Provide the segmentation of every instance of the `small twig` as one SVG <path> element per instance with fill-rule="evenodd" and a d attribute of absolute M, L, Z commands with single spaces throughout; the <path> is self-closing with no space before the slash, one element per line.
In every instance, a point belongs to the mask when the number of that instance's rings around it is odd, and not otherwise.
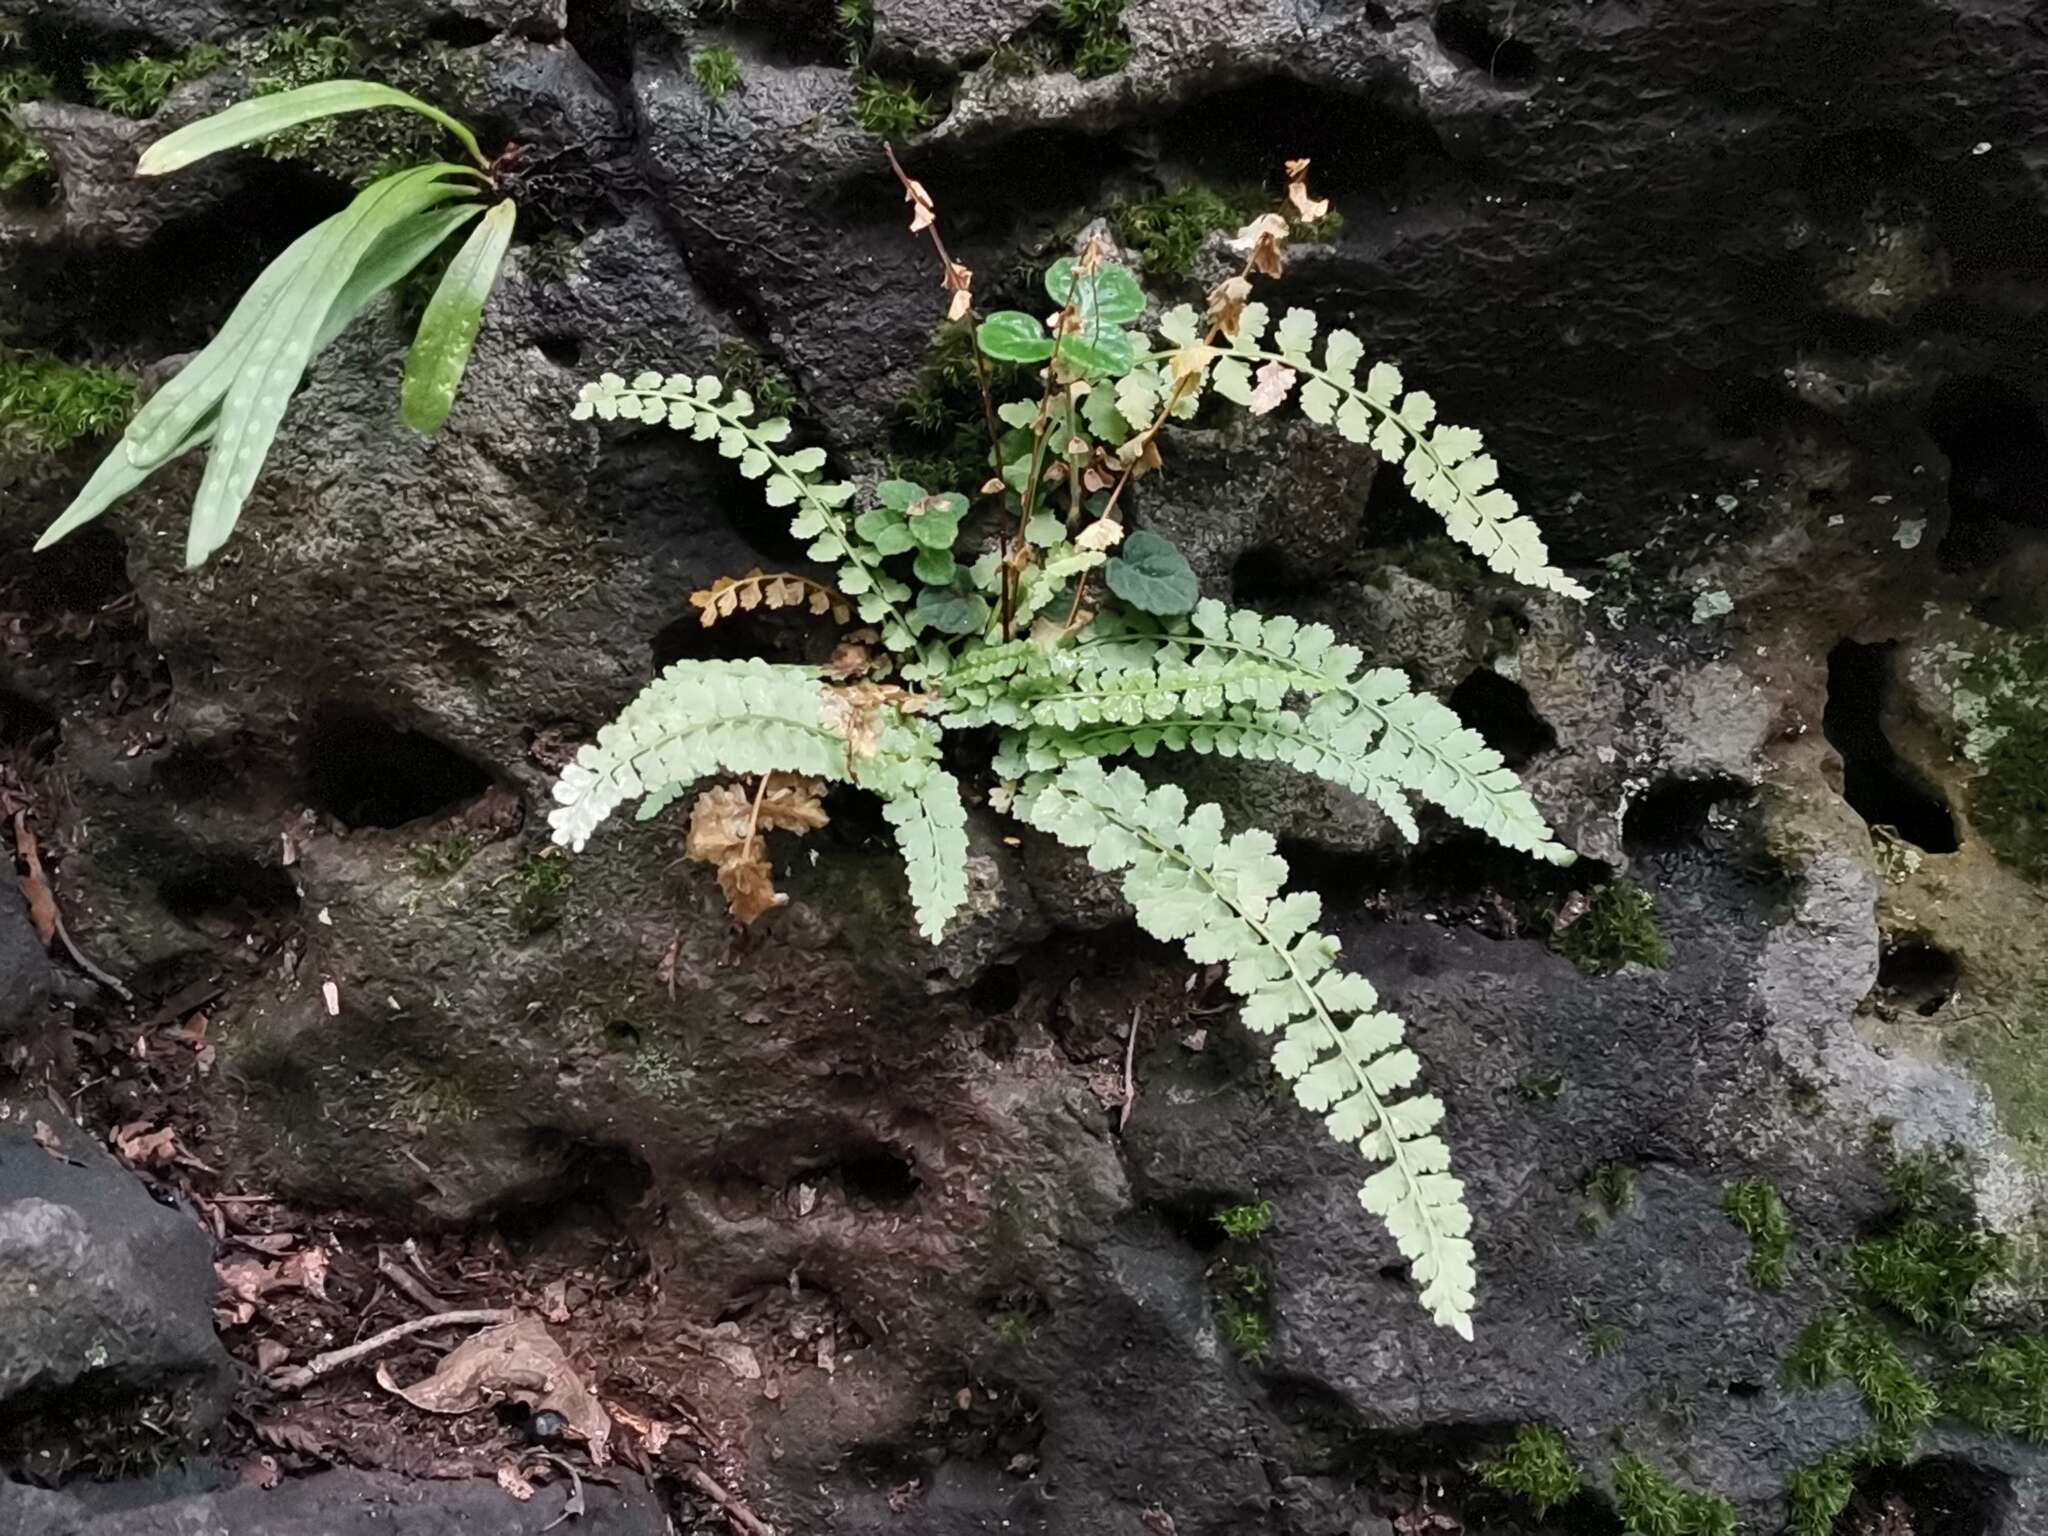
<path fill-rule="evenodd" d="M 455 1310 L 452 1305 L 435 1296 L 422 1282 L 390 1258 L 388 1254 L 380 1250 L 377 1259 L 377 1270 L 391 1285 L 428 1313 L 443 1314 Z"/>
<path fill-rule="evenodd" d="M 753 1514 L 746 1504 L 700 1467 L 693 1465 L 684 1468 L 686 1479 L 720 1507 L 735 1528 L 749 1536 L 775 1536 L 773 1529 Z"/>
<path fill-rule="evenodd" d="M 117 979 L 90 960 L 80 949 L 70 935 L 60 913 L 56 918 L 55 932 L 71 958 L 91 979 L 126 1003 L 133 1003 L 133 993 Z"/>
<path fill-rule="evenodd" d="M 446 1311 L 393 1326 L 352 1345 L 317 1356 L 305 1364 L 272 1374 L 265 1383 L 273 1390 L 283 1392 L 300 1390 L 317 1380 L 382 1351 L 403 1340 L 423 1332 L 450 1326 L 493 1326 L 515 1321 L 518 1315 L 516 1309 L 498 1308 Z"/>
<path fill-rule="evenodd" d="M 1134 1006 L 1127 1035 L 1123 1080 L 1123 1097 L 1118 1126 L 1120 1134 L 1127 1125 L 1136 1099 L 1136 1086 L 1134 1072 L 1135 1047 L 1141 1010 Z"/>
<path fill-rule="evenodd" d="M 977 343 L 972 349 L 983 408 L 983 414 L 998 472 L 1000 468 L 1000 449 L 1001 433 L 993 399 L 993 374 Z M 957 264 L 952 260 L 940 233 L 935 209 L 926 204 L 932 216 L 926 231 L 942 264 L 942 271 L 949 276 Z M 883 146 L 892 169 L 907 194 L 915 198 L 913 182 L 898 160 L 892 145 L 885 141 Z M 968 306 L 962 319 L 969 329 L 970 338 L 974 335 L 975 317 L 971 286 L 968 291 Z"/>
<path fill-rule="evenodd" d="M 546 1525 L 541 1528 L 543 1535 L 573 1518 L 579 1520 L 588 1513 L 581 1477 L 574 1465 L 565 1459 L 551 1453 L 539 1453 L 538 1459 L 556 1466 L 568 1474 L 571 1485 L 571 1491 L 560 1514 Z"/>

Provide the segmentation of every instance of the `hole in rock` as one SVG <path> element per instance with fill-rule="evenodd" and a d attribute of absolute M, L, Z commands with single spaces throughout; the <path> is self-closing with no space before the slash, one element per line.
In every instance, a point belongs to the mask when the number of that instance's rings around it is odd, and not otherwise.
<path fill-rule="evenodd" d="M 1634 853 L 1660 849 L 1678 849 L 1702 842 L 1715 808 L 1730 801 L 1747 799 L 1754 791 L 1744 781 L 1724 776 L 1662 779 L 1630 802 L 1624 814 L 1623 837 L 1625 850 Z"/>
<path fill-rule="evenodd" d="M 997 964 L 987 968 L 970 987 L 968 995 L 969 1005 L 979 1013 L 989 1015 L 1005 1013 L 1016 1005 L 1022 994 L 1022 978 L 1018 967 L 1012 964 Z"/>
<path fill-rule="evenodd" d="M 565 33 L 570 46 L 595 73 L 612 83 L 622 84 L 630 80 L 633 71 L 630 32 L 630 0 L 567 0 Z"/>
<path fill-rule="evenodd" d="M 1315 584 L 1301 579 L 1284 553 L 1273 546 L 1254 546 L 1239 555 L 1231 570 L 1231 594 L 1233 602 L 1239 605 L 1256 605 L 1276 602 Z"/>
<path fill-rule="evenodd" d="M 1909 1531 L 1915 1536 L 2002 1536 L 2019 1528 L 2011 1522 L 2015 1501 L 2011 1480 L 2002 1472 L 1956 1457 L 1928 1457 L 1905 1465 L 1874 1468 L 1860 1480 L 1851 1513 L 1862 1511 L 1872 1532 Z"/>
<path fill-rule="evenodd" d="M 1726 1384 L 1726 1391 L 1729 1396 L 1742 1400 L 1753 1400 L 1760 1396 L 1764 1389 L 1761 1383 L 1747 1380 L 1733 1380 Z"/>
<path fill-rule="evenodd" d="M 458 752 L 418 732 L 396 726 L 368 711 L 340 708 L 319 713 L 308 741 L 306 766 L 309 796 L 314 806 L 349 828 L 394 828 L 448 811 L 484 793 L 493 783 L 488 773 Z"/>
<path fill-rule="evenodd" d="M 217 938 L 236 938 L 295 911 L 298 904 L 298 891 L 287 869 L 249 857 L 230 854 L 203 859 L 158 884 L 158 895 L 166 910 L 180 922 Z"/>
<path fill-rule="evenodd" d="M 80 530 L 28 562 L 25 595 L 34 612 L 92 613 L 129 591 L 123 542 L 111 529 L 97 524 Z"/>
<path fill-rule="evenodd" d="M 623 1051 L 637 1050 L 642 1042 L 641 1032 L 637 1026 L 625 1021 L 615 1021 L 607 1025 L 605 1033 L 607 1044 L 611 1049 Z"/>
<path fill-rule="evenodd" d="M 1803 158 L 1798 184 L 1818 212 L 1827 217 L 1858 217 L 1878 193 L 1910 170 L 1919 154 L 1910 137 L 1898 129 L 1879 126 L 1848 130 L 1823 137 Z"/>
<path fill-rule="evenodd" d="M 833 1167 L 850 1203 L 856 1206 L 899 1206 L 912 1200 L 922 1187 L 912 1161 L 892 1148 L 878 1144 L 841 1158 Z"/>
<path fill-rule="evenodd" d="M 1850 805 L 1870 826 L 1886 826 L 1928 853 L 1954 853 L 1959 845 L 1950 809 L 1940 794 L 1900 758 L 1885 735 L 1883 713 L 1892 688 L 1892 645 L 1842 641 L 1829 655 L 1827 702 L 1823 719 L 1824 734 L 1844 762 L 1844 795 Z"/>
<path fill-rule="evenodd" d="M 1432 25 L 1437 40 L 1445 50 L 1500 81 L 1513 84 L 1526 83 L 1535 77 L 1542 64 L 1534 48 L 1510 35 L 1495 30 L 1478 8 L 1461 3 L 1440 4 Z"/>
<path fill-rule="evenodd" d="M 40 742 L 53 736 L 59 729 L 58 717 L 39 704 L 25 696 L 0 687 L 0 749 L 32 749 Z"/>
<path fill-rule="evenodd" d="M 1396 1262 L 1379 1266 L 1377 1273 L 1381 1280 L 1405 1285 L 1409 1282 L 1411 1271 L 1410 1266 L 1404 1262 Z"/>
<path fill-rule="evenodd" d="M 524 1132 L 524 1160 L 534 1171 L 517 1189 L 508 1193 L 491 1214 L 493 1224 L 513 1253 L 530 1257 L 541 1250 L 607 1266 L 620 1245 L 630 1214 L 654 1184 L 650 1165 L 627 1149 L 586 1139 L 549 1126 Z"/>
<path fill-rule="evenodd" d="M 1501 755 L 1508 768 L 1519 768 L 1558 743 L 1555 731 L 1536 710 L 1525 689 L 1487 666 L 1473 670 L 1448 696 L 1446 702 L 1464 724 L 1475 731 Z"/>
<path fill-rule="evenodd" d="M 1364 9 L 1369 24 L 1375 32 L 1388 33 L 1395 29 L 1395 21 L 1388 9 L 1376 0 L 1369 0 Z"/>
<path fill-rule="evenodd" d="M 1905 937 L 1886 944 L 1881 953 L 1877 979 L 1877 990 L 1895 1007 L 1908 1008 L 1920 1015 L 1930 1017 L 1939 1012 L 1953 997 L 1959 981 L 1960 968 L 1954 956 L 1922 937 Z"/>
<path fill-rule="evenodd" d="M 459 48 L 479 47 L 492 41 L 498 36 L 498 28 L 486 20 L 467 16 L 454 12 L 445 12 L 428 22 L 426 29 L 429 39 Z"/>
<path fill-rule="evenodd" d="M 581 339 L 569 336 L 545 335 L 536 339 L 536 345 L 546 359 L 557 366 L 567 369 L 577 369 L 581 367 L 584 353 Z"/>
<path fill-rule="evenodd" d="M 1945 381 L 1935 392 L 1924 423 L 1949 462 L 1948 497 L 1951 519 L 1940 550 L 1944 563 L 1955 569 L 1973 567 L 1996 557 L 2003 545 L 2001 525 L 2048 530 L 2048 430 L 2031 396 L 2014 385 L 1986 376 L 1965 376 Z"/>

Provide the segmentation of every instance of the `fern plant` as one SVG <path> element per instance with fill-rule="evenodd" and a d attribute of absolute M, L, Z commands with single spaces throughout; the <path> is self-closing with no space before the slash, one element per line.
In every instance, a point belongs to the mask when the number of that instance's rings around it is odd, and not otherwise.
<path fill-rule="evenodd" d="M 1525 789 L 1482 739 L 1395 669 L 1375 667 L 1326 627 L 1204 600 L 1187 562 L 1168 540 L 1123 522 L 1133 484 L 1160 465 L 1160 436 L 1212 392 L 1263 415 L 1293 396 L 1307 416 L 1401 464 L 1415 493 L 1500 573 L 1563 593 L 1580 594 L 1504 489 L 1476 431 L 1436 423 L 1433 402 L 1383 362 L 1361 372 L 1364 345 L 1346 329 L 1323 337 L 1307 309 L 1274 318 L 1249 298 L 1252 278 L 1281 270 L 1288 221 L 1266 214 L 1239 234 L 1245 267 L 1211 294 L 1206 314 L 1182 304 L 1142 328 L 1148 302 L 1135 277 L 1092 244 L 1045 273 L 1051 322 L 1017 310 L 992 313 L 975 326 L 990 443 L 983 484 L 934 488 L 896 479 L 865 487 L 827 476 L 827 455 L 713 375 L 607 374 L 582 389 L 574 417 L 668 425 L 712 446 L 762 487 L 863 624 L 825 670 L 757 661 L 681 661 L 669 667 L 561 774 L 551 819 L 556 841 L 579 851 L 615 808 L 637 798 L 644 820 L 712 778 L 774 773 L 848 782 L 877 794 L 899 835 L 919 931 L 936 942 L 965 901 L 969 850 L 962 788 L 940 759 L 945 732 L 993 731 L 996 805 L 1116 874 L 1142 928 L 1225 970 L 1247 1027 L 1273 1039 L 1273 1066 L 1334 1137 L 1375 1165 L 1360 1198 L 1392 1233 L 1434 1318 L 1470 1338 L 1475 1281 L 1469 1214 L 1438 1128 L 1444 1106 L 1412 1090 L 1422 1064 L 1366 979 L 1341 967 L 1313 892 L 1282 892 L 1288 873 L 1267 831 L 1226 832 L 1222 811 L 1103 760 L 1178 750 L 1283 763 L 1366 796 L 1411 840 L 1418 834 L 1411 796 L 1533 858 L 1570 862 Z M 928 195 L 899 168 L 916 231 L 930 234 L 955 319 L 973 320 L 972 275 L 946 252 Z M 996 400 L 994 362 L 1036 369 L 1035 397 Z M 707 622 L 732 609 L 729 583 L 695 599 Z M 1302 162 L 1291 162 L 1290 200 L 1313 219 Z"/>
<path fill-rule="evenodd" d="M 422 114 L 455 136 L 471 163 L 433 162 L 400 170 L 365 187 L 348 206 L 294 241 L 251 285 L 218 334 L 145 404 L 71 505 L 38 539 L 39 551 L 92 521 L 163 466 L 202 446 L 210 451 L 188 524 L 186 565 L 201 566 L 231 535 L 309 362 L 382 294 L 430 259 L 456 231 L 483 216 L 447 267 L 424 312 L 404 366 L 400 413 L 412 428 L 431 435 L 449 415 L 515 226 L 516 208 L 510 197 L 494 201 L 494 168 L 466 125 L 403 91 L 364 81 L 335 80 L 247 100 L 173 132 L 149 146 L 136 165 L 139 176 L 165 175 L 215 154 L 338 115 L 395 108 Z"/>

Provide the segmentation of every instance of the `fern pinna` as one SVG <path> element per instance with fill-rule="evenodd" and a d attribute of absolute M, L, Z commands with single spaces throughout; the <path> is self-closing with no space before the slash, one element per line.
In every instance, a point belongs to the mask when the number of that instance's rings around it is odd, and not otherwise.
<path fill-rule="evenodd" d="M 608 374 L 583 388 L 574 416 L 667 425 L 713 445 L 781 507 L 862 624 L 825 670 L 748 661 L 681 661 L 668 668 L 562 773 L 551 818 L 556 840 L 578 850 L 618 805 L 639 798 L 643 820 L 706 779 L 794 774 L 855 784 L 880 796 L 902 847 L 919 930 L 935 943 L 966 900 L 967 826 L 961 787 L 940 762 L 941 733 L 985 728 L 996 736 L 994 803 L 1117 875 L 1142 928 L 1225 970 L 1248 1028 L 1273 1037 L 1275 1069 L 1335 1136 L 1376 1165 L 1359 1195 L 1395 1238 L 1434 1319 L 1470 1338 L 1475 1280 L 1469 1213 L 1438 1128 L 1444 1106 L 1411 1090 L 1421 1064 L 1366 979 L 1340 968 L 1313 892 L 1282 893 L 1287 871 L 1266 831 L 1225 832 L 1222 812 L 1102 759 L 1183 750 L 1283 763 L 1369 798 L 1412 841 L 1416 798 L 1509 847 L 1558 864 L 1572 860 L 1501 757 L 1396 669 L 1374 667 L 1323 625 L 1229 608 L 1200 594 L 1189 564 L 1165 538 L 1124 524 L 1128 488 L 1160 465 L 1161 431 L 1194 413 L 1206 389 L 1264 415 L 1293 397 L 1306 416 L 1402 465 L 1410 489 L 1498 573 L 1571 596 L 1583 590 L 1554 566 L 1471 429 L 1436 423 L 1434 403 L 1383 362 L 1360 373 L 1364 347 L 1349 330 L 1328 331 L 1304 308 L 1273 318 L 1249 297 L 1253 277 L 1280 272 L 1289 222 L 1265 214 L 1238 235 L 1244 267 L 1211 292 L 1205 312 L 1183 304 L 1141 328 L 1148 302 L 1135 277 L 1092 242 L 1045 273 L 1051 320 L 1006 310 L 975 320 L 971 273 L 946 254 L 924 189 L 903 176 L 914 231 L 928 230 L 943 264 L 951 318 L 974 325 L 989 441 L 985 483 L 955 490 L 888 478 L 866 489 L 827 476 L 823 449 L 790 446 L 791 426 L 713 376 Z M 718 792 L 720 847 L 761 863 L 728 788 Z M 996 400 L 992 362 L 1036 370 L 1034 398 Z M 1302 214 L 1320 209 L 1291 161 L 1289 198 Z M 707 623 L 734 601 L 724 586 L 700 597 Z M 817 589 L 770 580 L 759 591 L 787 596 Z"/>

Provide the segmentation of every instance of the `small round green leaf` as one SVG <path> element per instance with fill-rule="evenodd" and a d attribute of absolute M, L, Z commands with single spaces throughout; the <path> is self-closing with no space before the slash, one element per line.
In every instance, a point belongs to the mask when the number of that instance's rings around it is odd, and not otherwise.
<path fill-rule="evenodd" d="M 982 321 L 977 332 L 980 348 L 988 357 L 1000 361 L 1024 364 L 1042 362 L 1051 357 L 1052 343 L 1039 319 L 1020 311 L 1005 310 L 995 312 Z"/>
<path fill-rule="evenodd" d="M 919 581 L 930 586 L 944 586 L 953 580 L 955 573 L 955 563 L 949 549 L 925 548 L 919 550 L 914 563 L 914 571 Z"/>
<path fill-rule="evenodd" d="M 980 596 L 960 593 L 945 587 L 926 587 L 919 594 L 915 611 L 930 627 L 946 634 L 965 635 L 979 632 L 987 623 L 989 612 L 987 603 Z"/>
<path fill-rule="evenodd" d="M 906 511 L 913 503 L 926 498 L 928 493 L 917 483 L 899 479 L 889 479 L 881 482 L 877 488 L 877 497 L 884 506 L 900 513 Z"/>
<path fill-rule="evenodd" d="M 1169 539 L 1142 529 L 1126 536 L 1118 553 L 1104 568 L 1105 579 L 1112 592 L 1135 608 L 1158 616 L 1191 612 L 1199 598 L 1199 584 L 1185 557 Z"/>
<path fill-rule="evenodd" d="M 1073 335 L 1062 338 L 1059 344 L 1059 360 L 1067 367 L 1087 377 L 1118 377 L 1130 371 L 1136 358 L 1129 335 L 1115 330 L 1105 329 L 1089 335 Z"/>
<path fill-rule="evenodd" d="M 1145 307 L 1144 294 L 1135 276 L 1125 267 L 1107 263 L 1093 273 L 1075 277 L 1076 259 L 1064 256 L 1045 272 L 1044 287 L 1054 302 L 1064 307 L 1071 297 L 1077 312 L 1086 319 L 1099 320 L 1110 327 L 1128 325 L 1140 319 Z"/>

